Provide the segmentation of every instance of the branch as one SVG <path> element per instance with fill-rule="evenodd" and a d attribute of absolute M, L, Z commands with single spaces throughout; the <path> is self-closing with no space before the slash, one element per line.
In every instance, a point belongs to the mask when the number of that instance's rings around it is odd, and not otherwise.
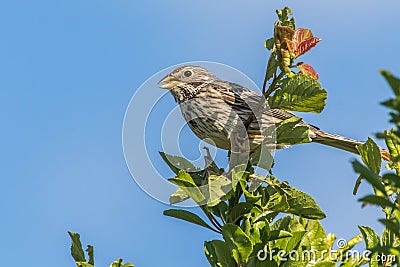
<path fill-rule="evenodd" d="M 276 90 L 276 86 L 277 84 L 283 77 L 286 73 L 284 72 L 280 72 L 280 74 L 276 77 L 275 77 L 264 96 L 266 99 Z"/>
<path fill-rule="evenodd" d="M 268 63 L 267 65 L 265 75 L 263 83 L 262 92 L 263 96 L 265 93 L 266 87 L 268 79 L 267 80 L 268 72 Z"/>
<path fill-rule="evenodd" d="M 201 206 L 201 208 L 209 220 L 217 230 L 214 232 L 220 233 L 221 235 L 222 231 L 222 227 L 221 225 L 210 212 L 207 211 L 206 208 L 205 208 Z"/>

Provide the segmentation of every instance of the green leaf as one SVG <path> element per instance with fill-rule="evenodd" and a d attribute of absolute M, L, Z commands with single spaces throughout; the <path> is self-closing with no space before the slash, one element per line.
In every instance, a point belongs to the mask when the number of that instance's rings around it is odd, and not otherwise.
<path fill-rule="evenodd" d="M 358 200 L 360 201 L 360 202 L 372 204 L 378 205 L 382 207 L 392 207 L 394 204 L 388 199 L 386 197 L 374 195 L 368 195 Z"/>
<path fill-rule="evenodd" d="M 277 15 L 279 20 L 280 26 L 287 26 L 293 29 L 295 29 L 295 21 L 293 17 L 289 18 L 291 17 L 288 16 L 293 14 L 290 8 L 288 7 L 286 7 L 281 10 L 276 10 Z"/>
<path fill-rule="evenodd" d="M 340 264 L 341 267 L 358 267 L 364 264 L 366 263 L 362 262 L 362 258 L 361 256 L 353 255 L 350 254 L 344 258 Z M 376 266 L 371 266 L 370 264 L 370 267 L 374 267 Z M 361 264 L 360 262 L 361 260 Z"/>
<path fill-rule="evenodd" d="M 270 195 L 269 203 L 268 201 L 266 208 L 264 209 L 268 211 L 283 212 L 289 210 L 290 207 L 287 200 L 287 196 L 284 194 L 276 193 L 271 196 Z"/>
<path fill-rule="evenodd" d="M 364 177 L 372 186 L 380 191 L 384 194 L 386 195 L 387 194 L 385 188 L 378 175 L 377 175 L 372 171 L 368 168 L 364 166 L 356 160 L 353 160 L 352 163 L 354 171 L 358 173 Z"/>
<path fill-rule="evenodd" d="M 385 228 L 382 233 L 382 246 L 400 247 L 400 239 L 395 235 L 393 231 L 392 231 L 387 228 Z"/>
<path fill-rule="evenodd" d="M 383 175 L 382 178 L 385 183 L 392 185 L 398 188 L 400 188 L 400 177 L 397 175 L 393 173 L 387 173 Z"/>
<path fill-rule="evenodd" d="M 321 261 L 323 262 L 318 262 L 314 265 L 312 266 L 315 267 L 335 267 L 335 263 L 330 261 Z"/>
<path fill-rule="evenodd" d="M 257 216 L 257 215 L 261 213 L 261 209 L 256 206 L 254 206 L 251 211 L 249 215 L 244 216 L 242 221 L 240 224 L 241 228 L 250 239 L 253 245 L 260 244 L 260 243 L 265 244 L 268 242 L 270 234 L 269 225 L 264 221 L 260 221 L 255 223 L 253 218 Z M 235 225 L 239 225 L 238 221 Z"/>
<path fill-rule="evenodd" d="M 181 170 L 176 177 L 168 179 L 171 182 L 178 186 L 189 196 L 197 203 L 200 204 L 200 203 L 204 204 L 204 202 L 206 199 L 205 197 L 195 183 L 192 177 L 186 172 Z"/>
<path fill-rule="evenodd" d="M 318 81 L 312 78 L 302 74 L 297 74 L 286 78 L 282 81 L 279 89 L 275 91 L 273 95 L 268 98 L 268 101 L 270 108 L 277 108 L 287 110 L 302 112 L 309 112 L 320 113 L 324 109 L 325 105 L 325 100 L 327 96 L 326 90 L 323 89 Z"/>
<path fill-rule="evenodd" d="M 266 245 L 269 241 L 271 237 L 271 234 L 270 227 L 267 222 L 259 222 L 253 224 L 256 225 L 257 229 L 259 232 L 259 241 L 261 241 L 256 243 L 261 244 Z M 256 250 L 252 250 L 255 252 L 256 252 Z M 279 237 L 279 232 L 278 235 Z"/>
<path fill-rule="evenodd" d="M 260 205 L 262 206 L 266 206 L 270 199 L 269 189 L 268 191 L 267 187 L 261 186 L 257 189 L 257 190 L 261 196 L 262 196 L 260 200 L 261 200 Z"/>
<path fill-rule="evenodd" d="M 400 79 L 394 76 L 388 71 L 385 70 L 381 70 L 380 72 L 389 84 L 391 88 L 396 96 L 400 96 Z"/>
<path fill-rule="evenodd" d="M 271 226 L 271 232 L 275 230 L 281 230 L 290 231 L 289 226 L 291 220 L 292 219 L 288 216 L 281 218 L 274 222 Z"/>
<path fill-rule="evenodd" d="M 254 246 L 254 251 L 250 257 L 246 265 L 246 267 L 278 267 L 278 266 L 277 262 L 273 259 L 272 258 L 270 253 L 269 255 L 269 251 L 266 248 L 264 244 L 258 244 Z M 231 265 L 234 266 L 236 265 Z"/>
<path fill-rule="evenodd" d="M 390 109 L 392 109 L 396 111 L 399 111 L 400 109 L 400 98 L 399 96 L 395 96 L 397 97 L 381 102 L 382 105 Z M 398 114 L 396 113 L 391 113 L 392 118 L 391 122 L 397 123 L 398 121 Z"/>
<path fill-rule="evenodd" d="M 204 248 L 206 256 L 209 262 L 212 267 L 224 267 L 235 266 L 235 262 L 231 255 L 231 251 L 226 243 L 220 240 L 213 240 L 208 242 L 204 242 Z"/>
<path fill-rule="evenodd" d="M 391 118 L 390 122 L 394 123 L 397 127 L 398 129 L 396 133 L 399 135 L 400 123 L 400 79 L 396 77 L 393 76 L 390 72 L 386 71 L 381 71 L 381 73 L 389 84 L 391 88 L 395 95 L 395 97 L 384 102 L 381 104 L 393 110 L 393 112 L 390 112 Z M 398 164 L 396 164 L 396 169 L 398 173 L 400 172 Z"/>
<path fill-rule="evenodd" d="M 326 257 L 330 256 L 325 252 L 330 251 L 331 247 L 329 247 L 327 240 L 327 236 L 323 228 L 319 222 L 320 221 L 314 220 L 309 220 L 306 227 L 306 233 L 300 245 L 308 247 L 310 251 L 314 251 L 316 256 L 319 260 L 322 256 Z"/>
<path fill-rule="evenodd" d="M 133 264 L 128 262 L 129 263 L 122 264 L 123 260 L 122 259 L 118 259 L 112 263 L 109 267 L 134 267 L 134 265 Z"/>
<path fill-rule="evenodd" d="M 336 236 L 334 234 L 330 233 L 329 232 L 326 236 L 326 243 L 328 248 L 332 248 L 334 244 L 335 239 L 336 241 Z"/>
<path fill-rule="evenodd" d="M 279 63 L 276 57 L 275 53 L 271 53 L 267 64 L 267 68 L 266 79 L 268 80 L 272 78 L 276 73 L 278 66 L 279 68 Z M 273 38 L 272 39 L 273 41 Z"/>
<path fill-rule="evenodd" d="M 280 195 L 279 197 L 284 200 L 288 206 L 280 204 L 283 203 L 278 201 L 273 201 L 274 198 L 276 198 L 276 194 L 272 196 L 270 201 L 267 206 L 268 211 L 269 210 L 283 212 L 297 215 L 305 218 L 314 219 L 322 219 L 326 217 L 326 216 L 312 197 L 305 193 L 292 187 L 288 187 L 290 188 L 284 189 L 286 195 Z M 280 203 L 277 206 L 276 203 Z"/>
<path fill-rule="evenodd" d="M 190 198 L 185 192 L 183 189 L 179 188 L 170 196 L 169 201 L 170 204 L 176 204 L 184 201 Z"/>
<path fill-rule="evenodd" d="M 265 48 L 269 49 L 267 50 L 272 50 L 275 43 L 274 38 L 272 37 L 270 38 L 266 40 L 265 40 L 264 44 Z"/>
<path fill-rule="evenodd" d="M 270 150 L 265 148 L 265 146 L 261 145 L 257 147 L 257 148 L 250 156 L 250 162 L 253 166 L 257 166 L 266 170 L 270 170 L 273 165 L 274 161 L 273 155 L 272 155 Z"/>
<path fill-rule="evenodd" d="M 77 266 L 80 267 L 93 267 L 95 266 L 87 262 L 76 262 Z"/>
<path fill-rule="evenodd" d="M 293 218 L 290 220 L 289 227 L 290 228 L 292 232 L 305 231 L 305 228 L 307 224 L 307 220 L 306 219 L 302 217 L 297 217 L 299 218 Z"/>
<path fill-rule="evenodd" d="M 208 200 L 208 206 L 214 206 L 221 202 L 220 201 L 224 199 L 225 196 L 233 189 L 232 187 L 232 183 L 228 178 L 224 176 L 210 175 L 208 178 L 207 191 L 208 195 L 206 196 Z"/>
<path fill-rule="evenodd" d="M 162 213 L 166 216 L 168 216 L 176 218 L 187 221 L 191 223 L 196 224 L 200 226 L 204 227 L 213 231 L 217 232 L 215 229 L 210 226 L 202 219 L 197 215 L 191 212 L 184 210 L 172 209 L 168 209 L 170 210 L 166 210 Z"/>
<path fill-rule="evenodd" d="M 86 251 L 89 257 L 89 259 L 88 263 L 92 265 L 94 265 L 94 247 L 90 245 L 88 245 Z"/>
<path fill-rule="evenodd" d="M 380 245 L 380 239 L 373 229 L 367 226 L 358 226 L 359 229 L 365 241 L 366 245 L 366 249 L 370 250 L 379 245 Z"/>
<path fill-rule="evenodd" d="M 393 129 L 389 131 L 387 130 L 384 131 L 383 136 L 385 138 L 385 142 L 389 150 L 392 157 L 396 157 L 400 156 L 400 140 L 399 135 L 398 137 Z"/>
<path fill-rule="evenodd" d="M 225 241 L 229 246 L 231 248 L 232 254 L 237 263 L 241 264 L 246 262 L 251 254 L 253 250 L 253 246 L 249 238 L 243 231 L 240 227 L 234 224 L 228 223 L 223 226 L 222 230 L 222 234 Z"/>
<path fill-rule="evenodd" d="M 368 138 L 368 140 L 363 144 L 356 147 L 359 152 L 362 160 L 365 165 L 376 174 L 379 175 L 381 167 L 381 162 L 382 160 L 380 150 L 376 143 L 370 138 Z"/>
<path fill-rule="evenodd" d="M 252 209 L 253 205 L 252 203 L 240 202 L 242 203 L 239 203 L 232 208 L 228 216 L 228 222 L 230 222 L 234 223 L 239 219 L 246 214 L 250 213 Z"/>
<path fill-rule="evenodd" d="M 289 231 L 279 230 L 274 230 L 270 232 L 270 236 L 269 240 L 271 241 L 284 238 L 291 237 L 293 236 L 292 233 L 288 232 Z"/>
<path fill-rule="evenodd" d="M 287 254 L 286 255 L 292 251 L 293 250 L 297 250 L 297 248 L 306 232 L 307 231 L 297 231 L 291 233 L 291 237 L 289 237 L 282 239 L 278 240 L 275 242 L 275 246 L 280 249 L 286 251 Z"/>
<path fill-rule="evenodd" d="M 399 238 L 400 238 L 400 225 L 398 221 L 394 220 L 383 219 L 379 219 L 379 221 L 383 224 Z"/>
<path fill-rule="evenodd" d="M 246 220 L 249 222 L 249 226 L 247 230 L 247 228 L 244 229 L 247 231 L 243 231 L 249 236 L 251 243 L 252 241 L 253 246 L 260 243 L 265 244 L 268 242 L 270 233 L 269 228 L 269 227 L 265 222 L 251 223 L 248 217 L 244 217 L 244 220 Z M 243 227 L 244 223 L 242 223 L 242 229 L 245 228 Z"/>
<path fill-rule="evenodd" d="M 268 223 L 271 223 L 274 218 L 280 213 L 277 212 L 269 211 L 265 211 L 259 215 L 258 216 L 254 218 L 254 223 L 256 223 L 260 221 L 264 221 Z"/>
<path fill-rule="evenodd" d="M 250 172 L 246 171 L 246 166 L 243 164 L 236 166 L 232 169 L 232 183 L 234 190 L 237 188 L 235 188 L 238 184 L 242 187 L 243 186 L 239 183 L 242 181 L 247 182 L 247 180 L 249 176 L 249 173 Z"/>
<path fill-rule="evenodd" d="M 263 196 L 259 195 L 254 195 L 250 192 L 248 191 L 246 187 L 247 185 L 247 181 L 245 179 L 241 179 L 239 182 L 241 186 L 243 192 L 245 196 L 246 202 L 249 203 L 254 203 L 258 202 L 261 198 Z"/>
<path fill-rule="evenodd" d="M 197 168 L 191 163 L 186 159 L 182 157 L 169 155 L 163 152 L 159 152 L 159 153 L 163 160 L 164 160 L 174 173 L 178 174 L 179 170 L 183 170 L 187 172 L 197 172 L 200 170 Z"/>
<path fill-rule="evenodd" d="M 400 163 L 399 159 L 400 155 L 400 138 L 393 129 L 390 131 L 385 130 L 383 133 L 377 135 L 378 137 L 386 139 L 385 140 L 385 142 L 391 156 L 391 162 L 389 163 L 389 167 L 396 170 L 397 174 L 400 174 Z"/>
<path fill-rule="evenodd" d="M 75 261 L 78 262 L 86 262 L 85 256 L 80 239 L 80 235 L 77 233 L 72 232 L 68 231 L 68 233 L 70 237 L 72 242 L 71 249 L 71 254 Z"/>
<path fill-rule="evenodd" d="M 298 117 L 294 116 L 284 120 L 277 125 L 276 130 L 276 140 L 278 144 L 285 144 L 289 145 L 296 144 L 311 142 L 309 135 L 309 126 L 298 126 L 302 119 Z"/>

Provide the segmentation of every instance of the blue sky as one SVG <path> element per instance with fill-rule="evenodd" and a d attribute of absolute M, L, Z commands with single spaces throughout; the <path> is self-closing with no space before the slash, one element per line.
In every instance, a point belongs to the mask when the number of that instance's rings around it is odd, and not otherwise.
<path fill-rule="evenodd" d="M 384 68 L 400 75 L 397 52 L 399 43 L 398 24 L 399 2 L 394 0 L 376 1 L 275 1 L 257 0 L 249 2 L 232 0 L 204 1 L 65 0 L 55 1 L 46 0 L 30 1 L 16 0 L 0 2 L 0 30 L 2 37 L 0 44 L 0 117 L 2 124 L 0 143 L 0 204 L 2 235 L 0 257 L 2 265 L 74 266 L 69 251 L 68 230 L 81 232 L 84 243 L 94 244 L 97 266 L 106 266 L 120 256 L 140 266 L 207 266 L 203 250 L 203 241 L 219 237 L 206 230 L 163 216 L 161 212 L 169 207 L 146 195 L 134 182 L 125 164 L 121 142 L 122 126 L 125 110 L 136 89 L 153 74 L 171 65 L 194 60 L 210 60 L 230 65 L 245 73 L 259 85 L 262 81 L 267 53 L 263 46 L 263 40 L 271 35 L 275 9 L 288 5 L 293 9 L 299 27 L 311 28 L 315 35 L 323 39 L 303 60 L 313 65 L 320 74 L 320 80 L 328 92 L 327 108 L 319 115 L 304 115 L 305 120 L 325 130 L 362 140 L 376 132 L 388 128 L 386 110 L 377 104 L 390 97 L 391 92 L 376 70 Z M 328 232 L 334 232 L 338 237 L 349 238 L 357 234 L 357 224 L 366 224 L 382 229 L 376 221 L 380 211 L 369 207 L 362 209 L 351 192 L 356 177 L 349 163 L 355 155 L 314 144 L 307 144 L 277 152 L 275 175 L 313 196 L 329 217 L 322 222 Z M 361 194 L 369 191 L 368 186 L 362 185 Z M 166 105 L 173 105 L 173 100 L 166 98 Z"/>

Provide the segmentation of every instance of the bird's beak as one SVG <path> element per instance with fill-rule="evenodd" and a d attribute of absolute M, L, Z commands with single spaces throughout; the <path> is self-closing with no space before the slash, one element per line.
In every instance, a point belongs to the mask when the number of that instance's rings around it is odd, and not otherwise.
<path fill-rule="evenodd" d="M 181 82 L 176 81 L 172 76 L 168 75 L 161 80 L 160 80 L 159 84 L 162 83 L 166 83 L 159 86 L 161 88 L 170 90 L 171 89 L 180 83 Z"/>

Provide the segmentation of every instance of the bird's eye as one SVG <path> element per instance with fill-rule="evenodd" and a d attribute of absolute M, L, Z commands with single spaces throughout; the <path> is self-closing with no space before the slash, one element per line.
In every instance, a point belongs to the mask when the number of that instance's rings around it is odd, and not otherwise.
<path fill-rule="evenodd" d="M 192 71 L 188 70 L 184 72 L 184 76 L 186 77 L 190 77 L 192 75 Z"/>

